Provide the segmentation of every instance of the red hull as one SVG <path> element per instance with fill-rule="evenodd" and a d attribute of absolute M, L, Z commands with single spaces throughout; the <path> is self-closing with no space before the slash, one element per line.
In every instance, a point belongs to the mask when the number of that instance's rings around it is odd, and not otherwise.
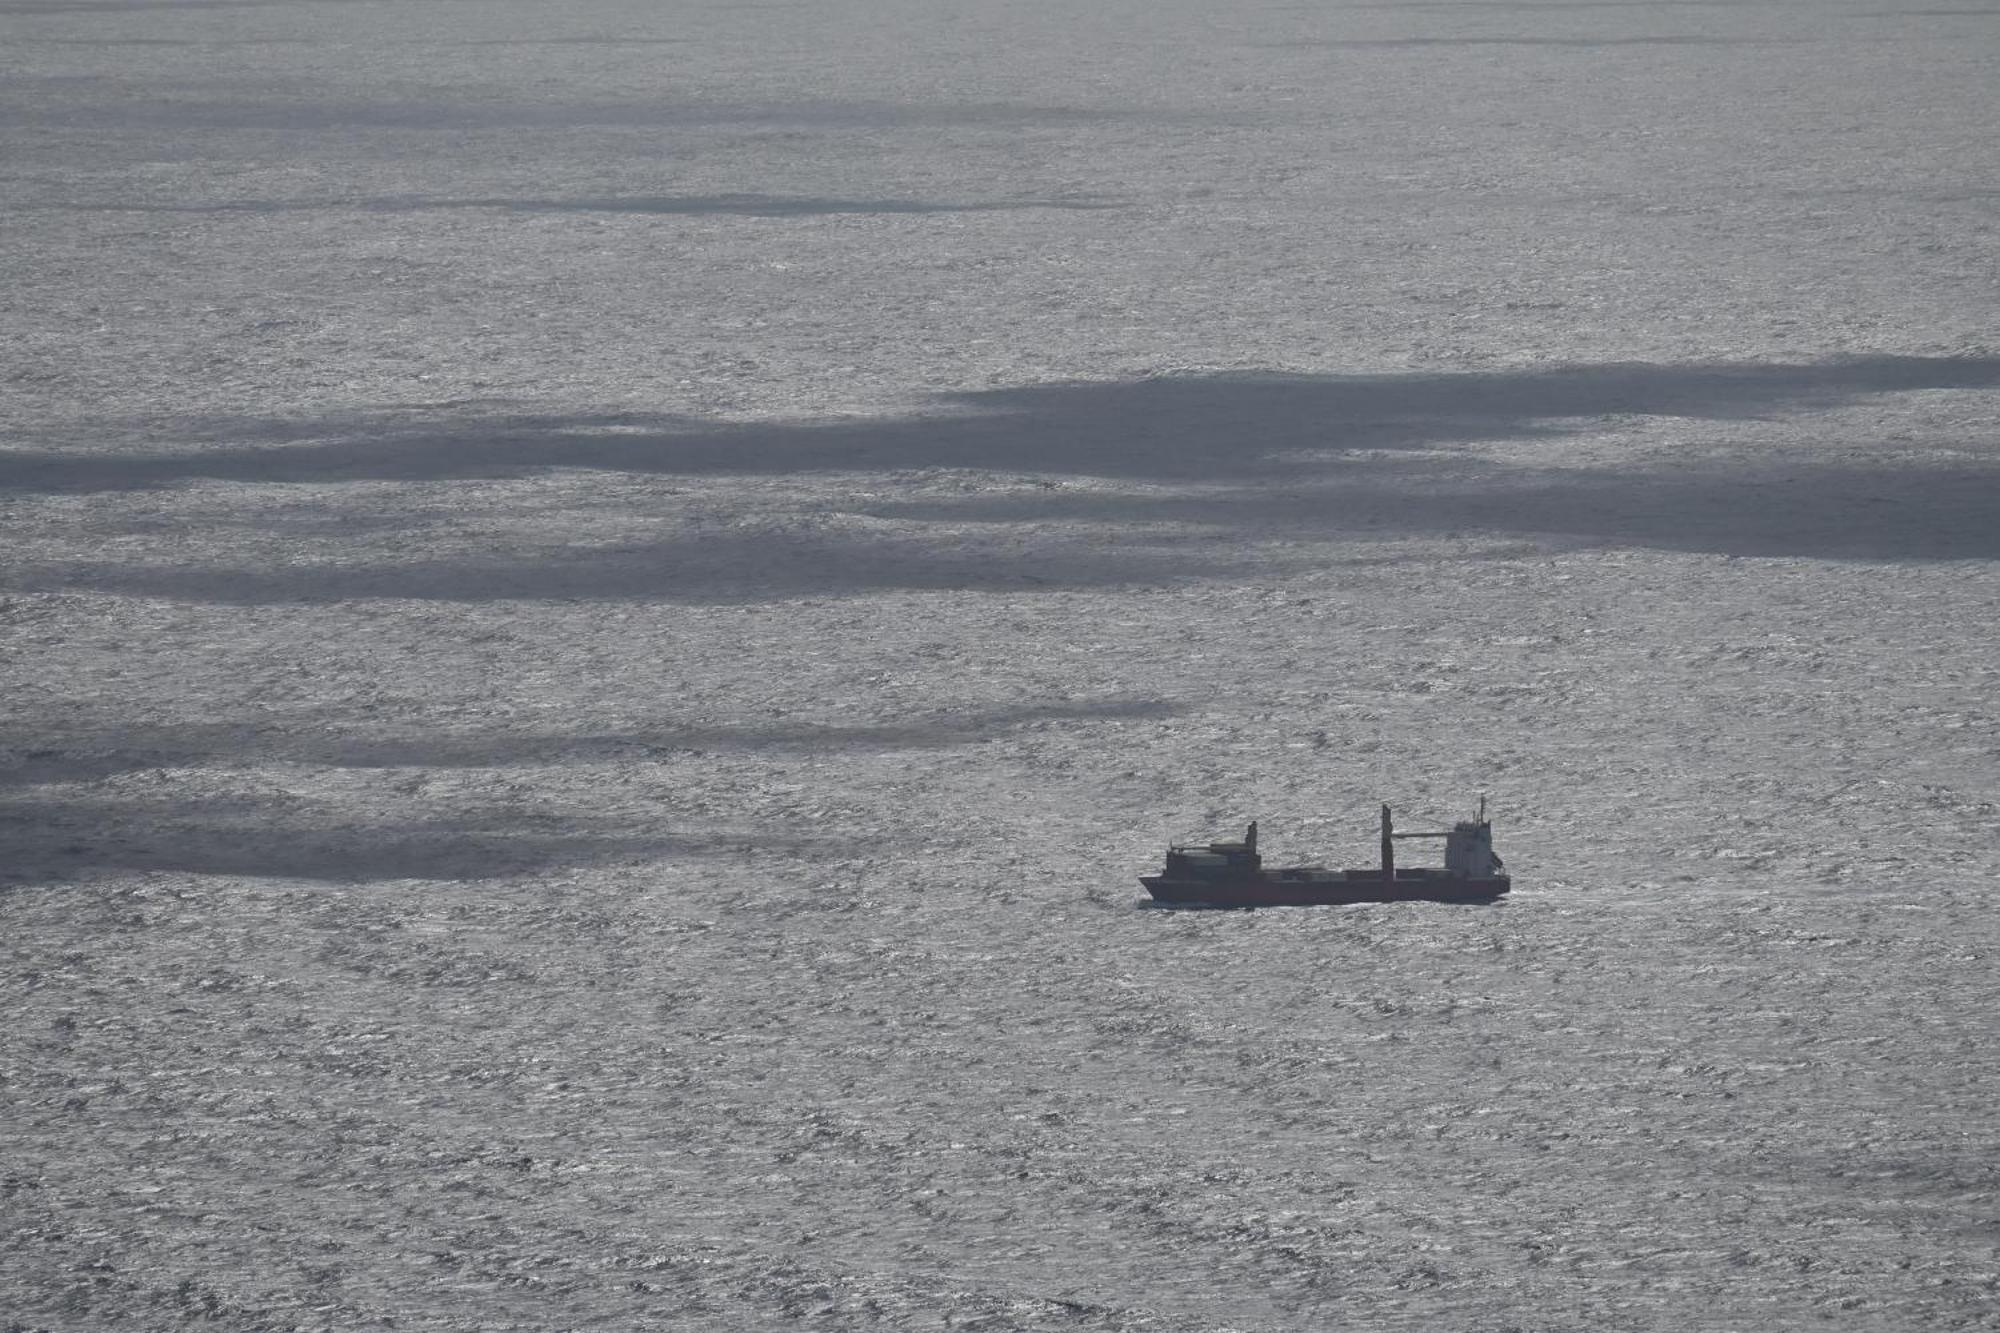
<path fill-rule="evenodd" d="M 1190 879 L 1146 876 L 1140 880 L 1154 899 L 1162 903 L 1222 907 L 1303 906 L 1412 901 L 1471 903 L 1493 901 L 1510 892 L 1511 880 L 1505 876 L 1477 879 L 1422 870 L 1401 870 L 1388 880 L 1378 871 L 1338 873 L 1273 870 L 1226 877 Z"/>

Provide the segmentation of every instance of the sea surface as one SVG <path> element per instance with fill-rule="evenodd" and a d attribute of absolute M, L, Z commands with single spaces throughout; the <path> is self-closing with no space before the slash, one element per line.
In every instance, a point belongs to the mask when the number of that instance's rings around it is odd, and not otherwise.
<path fill-rule="evenodd" d="M 2000 924 L 2000 7 L 1896 0 L 1342 4 L 844 0 L 788 5 L 482 0 L 0 0 L 0 1032 L 0 1330 L 477 1330 L 1652 1331 L 2000 1329 Z M 1260 833 L 1272 864 L 1369 865 L 1381 801 L 1410 829 L 1468 817 L 1485 795 L 1516 889 L 1505 903 L 1220 912 L 1155 909 L 1138 886 L 1168 843 Z"/>

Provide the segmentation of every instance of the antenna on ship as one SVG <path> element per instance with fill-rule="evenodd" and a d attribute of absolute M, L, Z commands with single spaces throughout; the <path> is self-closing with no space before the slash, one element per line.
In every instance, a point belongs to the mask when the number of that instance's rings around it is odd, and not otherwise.
<path fill-rule="evenodd" d="M 1486 813 L 1487 807 L 1487 798 L 1486 794 L 1482 793 L 1479 800 L 1479 809 L 1478 822 L 1484 825 L 1487 821 Z"/>

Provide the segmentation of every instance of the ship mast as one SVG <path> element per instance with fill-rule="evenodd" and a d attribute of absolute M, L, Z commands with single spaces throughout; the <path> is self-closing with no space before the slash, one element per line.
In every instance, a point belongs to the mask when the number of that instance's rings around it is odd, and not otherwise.
<path fill-rule="evenodd" d="M 1385 881 L 1393 881 L 1395 877 L 1394 842 L 1399 839 L 1449 838 L 1450 834 L 1443 832 L 1395 832 L 1393 828 L 1391 807 L 1385 803 L 1382 807 L 1381 822 L 1382 873 Z"/>

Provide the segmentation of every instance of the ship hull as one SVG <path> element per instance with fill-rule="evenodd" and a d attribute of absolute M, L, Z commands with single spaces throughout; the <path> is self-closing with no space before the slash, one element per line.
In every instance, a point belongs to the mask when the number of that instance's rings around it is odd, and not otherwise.
<path fill-rule="evenodd" d="M 1175 905 L 1222 907 L 1309 906 L 1414 901 L 1456 903 L 1484 903 L 1496 901 L 1511 890 L 1509 877 L 1472 878 L 1418 871 L 1399 871 L 1390 879 L 1378 872 L 1292 872 L 1276 870 L 1215 878 L 1174 878 L 1162 875 L 1141 877 L 1141 882 L 1156 902 Z"/>

